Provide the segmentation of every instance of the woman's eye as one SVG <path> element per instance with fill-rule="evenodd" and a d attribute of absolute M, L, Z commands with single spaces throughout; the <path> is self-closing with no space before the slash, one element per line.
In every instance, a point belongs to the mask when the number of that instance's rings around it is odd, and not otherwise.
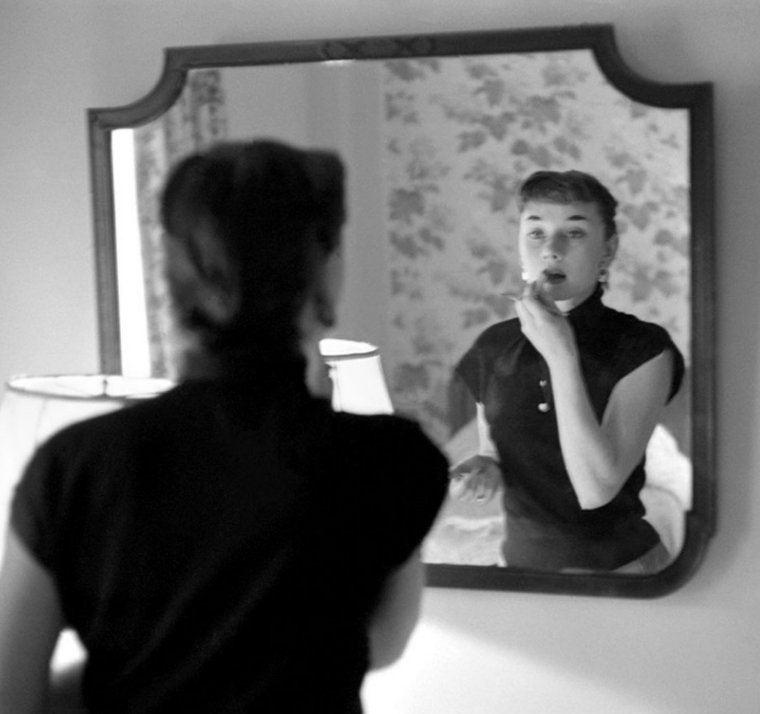
<path fill-rule="evenodd" d="M 585 234 L 583 231 L 579 230 L 573 230 L 568 232 L 568 236 L 571 238 L 582 238 Z"/>
<path fill-rule="evenodd" d="M 528 235 L 530 238 L 537 239 L 543 237 L 544 234 L 543 231 L 539 230 L 536 229 L 529 232 Z"/>

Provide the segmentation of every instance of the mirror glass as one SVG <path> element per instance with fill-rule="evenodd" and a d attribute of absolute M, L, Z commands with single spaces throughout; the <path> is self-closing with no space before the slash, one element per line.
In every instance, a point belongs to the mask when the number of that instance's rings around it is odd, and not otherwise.
<path fill-rule="evenodd" d="M 709 265 L 711 209 L 709 85 L 667 87 L 642 80 L 625 67 L 615 51 L 610 26 L 587 27 L 551 32 L 511 32 L 432 37 L 167 49 L 167 68 L 154 91 L 132 106 L 90 111 L 103 369 L 132 375 L 173 376 L 166 336 L 171 329 L 162 279 L 157 197 L 168 169 L 179 157 L 219 140 L 271 137 L 301 145 L 336 149 L 348 166 L 349 218 L 345 233 L 347 283 L 335 336 L 377 344 L 395 411 L 415 418 L 454 463 L 479 448 L 474 400 L 453 376 L 456 365 L 484 328 L 516 316 L 511 295 L 523 289 L 517 245 L 519 184 L 533 171 L 580 169 L 598 177 L 618 200 L 619 249 L 611 268 L 604 304 L 665 328 L 686 361 L 686 380 L 656 426 L 646 451 L 646 482 L 640 494 L 647 518 L 672 556 L 659 572 L 643 575 L 517 569 L 504 560 L 505 516 L 498 496 L 486 502 L 449 498 L 422 551 L 432 585 L 650 596 L 670 591 L 694 572 L 712 529 L 710 322 L 712 311 Z"/>

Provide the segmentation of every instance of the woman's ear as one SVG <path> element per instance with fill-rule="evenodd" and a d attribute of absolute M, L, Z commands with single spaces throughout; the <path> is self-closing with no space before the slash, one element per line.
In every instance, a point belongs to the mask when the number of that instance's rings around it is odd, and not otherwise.
<path fill-rule="evenodd" d="M 321 327 L 325 329 L 329 329 L 335 326 L 336 322 L 336 318 L 334 306 L 332 302 L 326 294 L 322 291 L 318 291 L 314 297 L 314 304 L 315 316 Z"/>
<path fill-rule="evenodd" d="M 605 240 L 603 256 L 600 267 L 607 268 L 614 259 L 618 249 L 619 239 L 617 232 Z"/>
<path fill-rule="evenodd" d="M 315 292 L 314 297 L 317 320 L 326 328 L 334 327 L 337 321 L 337 310 L 343 288 L 343 256 L 341 247 L 338 246 L 329 252 L 320 268 L 315 284 Z"/>
<path fill-rule="evenodd" d="M 337 324 L 337 312 L 342 286 L 343 277 L 342 258 L 339 247 L 320 257 L 315 268 L 299 319 L 299 324 L 302 337 L 306 339 L 320 339 L 326 332 Z"/>

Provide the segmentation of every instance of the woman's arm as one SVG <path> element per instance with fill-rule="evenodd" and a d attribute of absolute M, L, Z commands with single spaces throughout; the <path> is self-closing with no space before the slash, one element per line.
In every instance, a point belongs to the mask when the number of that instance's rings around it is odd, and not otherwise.
<path fill-rule="evenodd" d="M 490 501 L 500 489 L 502 484 L 502 477 L 496 448 L 490 436 L 490 428 L 485 416 L 483 403 L 476 403 L 477 453 L 463 459 L 452 466 L 449 471 L 450 482 L 449 493 L 453 498 L 462 501 L 477 501 L 485 503 Z"/>
<path fill-rule="evenodd" d="M 616 496 L 633 470 L 644 454 L 648 442 L 660 418 L 671 384 L 674 357 L 669 351 L 665 351 L 637 368 L 625 377 L 614 387 L 600 425 L 593 412 L 579 368 L 575 366 L 550 371 L 552 376 L 554 399 L 563 458 L 574 489 L 582 508 L 591 509 L 604 506 Z"/>
<path fill-rule="evenodd" d="M 560 441 L 564 462 L 582 509 L 594 509 L 609 503 L 617 494 L 644 453 L 649 439 L 658 422 L 670 391 L 673 369 L 673 355 L 667 350 L 640 366 L 621 380 L 613 389 L 600 425 L 591 404 L 581 370 L 579 357 L 572 328 L 564 316 L 548 311 L 537 297 L 529 295 L 518 302 L 517 309 L 524 332 L 544 358 L 549 368 Z"/>
<path fill-rule="evenodd" d="M 370 622 L 369 629 L 370 655 L 370 669 L 377 669 L 386 667 L 394 663 L 402 654 L 419 618 L 422 589 L 424 582 L 424 567 L 421 561 L 419 551 L 415 551 L 409 559 L 388 578 Z"/>
<path fill-rule="evenodd" d="M 63 618 L 55 585 L 53 579 L 28 551 L 11 529 L 6 540 L 5 558 L 0 576 L 0 711 L 18 714 L 40 714 L 46 705 L 51 657 L 63 624 Z"/>

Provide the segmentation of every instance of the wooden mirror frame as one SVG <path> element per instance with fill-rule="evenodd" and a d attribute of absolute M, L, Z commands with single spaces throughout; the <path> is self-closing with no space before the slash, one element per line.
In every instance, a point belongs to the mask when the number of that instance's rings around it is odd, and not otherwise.
<path fill-rule="evenodd" d="M 598 572 L 587 574 L 558 574 L 512 568 L 435 564 L 427 564 L 427 581 L 430 586 L 654 598 L 671 592 L 688 580 L 700 565 L 715 528 L 716 484 L 714 453 L 714 275 L 713 115 L 712 84 L 661 84 L 643 78 L 628 67 L 618 52 L 611 24 L 478 32 L 183 47 L 165 49 L 164 71 L 154 88 L 140 100 L 125 106 L 88 110 L 97 282 L 99 337 L 102 371 L 119 374 L 121 366 L 111 142 L 112 130 L 140 126 L 162 115 L 181 93 L 189 70 L 198 69 L 346 60 L 483 55 L 590 49 L 604 75 L 612 85 L 633 100 L 652 106 L 687 110 L 689 118 L 690 215 L 691 229 L 691 423 L 693 491 L 692 509 L 686 513 L 685 538 L 681 552 L 667 569 L 652 575 L 625 576 Z"/>

